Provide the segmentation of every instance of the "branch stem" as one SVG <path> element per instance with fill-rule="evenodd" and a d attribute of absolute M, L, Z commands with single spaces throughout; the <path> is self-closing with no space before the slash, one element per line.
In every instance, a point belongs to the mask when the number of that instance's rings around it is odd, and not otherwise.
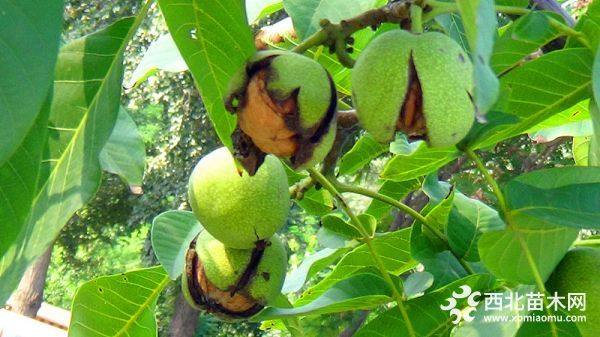
<path fill-rule="evenodd" d="M 421 214 L 409 206 L 388 196 L 376 192 L 363 187 L 348 185 L 335 181 L 334 183 L 338 191 L 359 194 L 381 201 L 399 209 L 421 223 L 437 237 L 443 241 L 447 241 L 446 236 L 437 228 L 429 223 L 429 221 Z"/>
<path fill-rule="evenodd" d="M 484 178 L 491 188 L 498 201 L 498 203 L 505 217 L 509 217 L 510 212 L 508 208 L 503 194 L 497 182 L 483 163 L 478 155 L 471 149 L 467 149 L 465 152 L 468 158 L 473 161 L 478 169 L 482 174 Z"/>
<path fill-rule="evenodd" d="M 510 215 L 510 210 L 507 205 L 505 198 L 497 182 L 484 165 L 478 155 L 472 149 L 467 149 L 465 152 L 470 159 L 474 162 L 479 170 L 483 175 L 487 182 L 491 187 L 498 200 L 498 202 L 502 210 L 508 228 L 511 228 L 524 254 L 529 266 L 535 282 L 536 286 L 540 292 L 546 294 L 546 290 L 543 279 L 536 264 L 536 262 L 531 252 L 527 243 L 514 223 L 514 221 Z M 550 322 L 552 336 L 558 337 L 558 334 L 556 326 L 554 322 Z M 547 299 L 545 295 L 543 298 L 544 306 L 548 315 L 552 315 L 547 304 Z"/>
<path fill-rule="evenodd" d="M 397 305 L 406 324 L 409 336 L 416 337 L 416 333 L 404 305 L 404 299 L 390 275 L 375 248 L 372 239 L 371 234 L 367 233 L 358 218 L 350 208 L 345 199 L 332 182 L 318 171 L 313 168 L 307 170 L 311 177 L 334 196 L 342 210 L 348 215 L 355 228 L 357 229 L 362 236 L 362 240 L 368 248 L 374 262 L 376 266 L 379 270 L 384 280 L 390 288 L 393 297 Z"/>

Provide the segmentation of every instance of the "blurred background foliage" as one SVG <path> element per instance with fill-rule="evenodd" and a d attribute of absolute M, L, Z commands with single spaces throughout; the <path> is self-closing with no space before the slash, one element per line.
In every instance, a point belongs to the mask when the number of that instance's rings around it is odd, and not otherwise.
<path fill-rule="evenodd" d="M 152 219 L 162 212 L 172 209 L 187 209 L 186 194 L 188 175 L 199 158 L 219 145 L 191 76 L 186 72 L 174 73 L 158 72 L 136 87 L 124 90 L 122 103 L 136 123 L 146 147 L 147 158 L 142 193 L 135 192 L 117 176 L 105 174 L 101 188 L 94 200 L 71 219 L 54 246 L 44 296 L 46 302 L 68 309 L 77 288 L 83 283 L 96 277 L 156 264 L 148 236 Z M 493 151 L 485 152 L 487 165 L 494 170 L 502 182 L 520 173 L 544 167 L 559 166 L 572 163 L 571 141 L 564 137 L 548 143 L 535 144 L 527 135 L 501 145 Z M 63 43 L 97 30 L 122 17 L 135 13 L 140 2 L 134 0 L 93 0 L 79 1 L 71 0 L 66 3 Z M 294 206 L 288 225 L 279 233 L 285 237 L 288 247 L 290 271 L 297 268 L 305 256 L 319 249 L 317 238 L 319 219 Z M 168 31 L 156 7 L 127 50 L 125 84 L 129 81 L 133 71 L 151 42 Z M 368 312 L 330 315 L 317 320 L 305 319 L 303 323 L 309 336 L 351 336 L 353 327 L 368 319 Z M 440 177 L 453 183 L 467 195 L 493 204 L 493 196 L 483 192 L 483 181 L 462 158 L 439 171 Z M 221 323 L 210 316 L 193 313 L 200 316 L 195 328 L 196 336 L 278 336 L 278 332 L 262 331 L 257 324 L 233 324 Z M 158 307 L 159 336 L 168 336 L 178 306 L 179 286 L 173 283 L 161 296 Z M 361 172 L 344 179 L 365 184 L 376 184 L 376 172 L 380 170 L 382 161 L 375 160 Z M 400 214 L 390 213 L 387 225 L 397 228 L 409 225 L 411 221 Z M 423 195 L 410 194 L 405 201 L 416 208 L 424 206 Z M 365 200 L 349 195 L 354 206 L 364 204 Z M 273 18 L 264 20 L 259 24 L 268 26 Z"/>

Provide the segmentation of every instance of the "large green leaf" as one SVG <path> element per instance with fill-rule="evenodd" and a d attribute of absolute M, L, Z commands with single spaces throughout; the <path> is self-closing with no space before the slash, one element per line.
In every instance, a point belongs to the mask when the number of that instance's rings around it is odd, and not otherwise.
<path fill-rule="evenodd" d="M 560 32 L 550 24 L 549 13 L 534 11 L 516 20 L 500 38 L 496 42 L 494 46 L 494 52 L 491 59 L 492 67 L 496 74 L 502 74 L 523 63 L 526 57 L 551 41 L 560 36 Z"/>
<path fill-rule="evenodd" d="M 0 38 L 2 51 L 0 55 L 0 126 L 0 165 L 4 164 L 14 153 L 25 138 L 41 110 L 51 88 L 54 68 L 56 61 L 62 27 L 63 0 L 38 0 L 22 1 L 0 0 Z"/>
<path fill-rule="evenodd" d="M 362 244 L 343 257 L 330 274 L 314 286 L 305 291 L 295 304 L 295 306 L 302 306 L 314 300 L 320 296 L 332 286 L 338 282 L 366 268 L 372 267 L 374 263 L 373 258 L 367 246 Z M 414 267 L 416 263 L 410 258 L 410 250 L 409 243 L 410 229 L 405 229 L 379 236 L 372 240 L 375 250 L 381 258 L 387 270 L 394 275 L 398 275 Z"/>
<path fill-rule="evenodd" d="M 358 274 L 342 280 L 330 288 L 313 301 L 307 304 L 290 308 L 278 308 L 270 307 L 265 309 L 252 319 L 259 321 L 259 320 L 280 318 L 295 316 L 316 315 L 348 311 L 371 309 L 391 301 L 391 289 L 387 284 L 380 276 L 368 273 Z"/>
<path fill-rule="evenodd" d="M 410 246 L 411 250 L 411 256 L 422 264 L 425 270 L 434 276 L 434 281 L 433 288 L 438 288 L 454 281 L 468 275 L 467 272 L 450 250 L 448 245 L 432 235 L 430 232 L 425 230 L 421 223 L 415 223 L 412 227 Z M 447 209 L 447 205 L 442 205 L 439 209 Z"/>
<path fill-rule="evenodd" d="M 223 101 L 225 97 L 229 81 L 236 72 L 244 66 L 246 60 L 255 52 L 252 35 L 247 23 L 244 2 L 239 0 L 228 1 L 216 0 L 158 0 L 159 4 L 169 30 L 183 58 L 186 62 L 193 76 L 211 120 L 220 139 L 226 146 L 231 147 L 231 141 L 230 136 L 235 127 L 235 117 L 226 111 Z"/>
<path fill-rule="evenodd" d="M 188 68 L 177 48 L 170 34 L 164 34 L 150 44 L 144 55 L 133 72 L 130 76 L 125 87 L 129 89 L 138 85 L 160 70 L 171 72 L 180 72 L 188 70 Z"/>
<path fill-rule="evenodd" d="M 588 164 L 592 166 L 600 166 L 600 48 L 597 49 L 594 61 L 592 77 L 593 79 L 592 87 L 593 89 L 594 99 L 590 101 L 590 113 L 594 132 L 590 142 Z M 600 16 L 600 9 L 597 14 Z"/>
<path fill-rule="evenodd" d="M 0 303 L 4 303 L 30 263 L 43 253 L 54 240 L 63 226 L 74 213 L 92 198 L 100 184 L 101 174 L 99 155 L 110 135 L 117 118 L 123 71 L 123 52 L 130 37 L 143 18 L 139 17 L 134 23 L 132 18 L 120 20 L 103 30 L 72 42 L 61 49 L 56 68 L 54 94 L 48 125 L 49 133 L 46 163 L 42 171 L 33 177 L 29 175 L 31 163 L 23 159 L 29 156 L 26 147 L 16 153 L 21 159 L 5 178 L 25 185 L 34 186 L 26 182 L 31 179 L 36 179 L 39 187 L 32 201 L 20 204 L 20 199 L 33 191 L 24 190 L 13 196 L 8 203 L 1 204 L 3 218 L 14 210 L 20 217 L 3 222 L 3 238 L 0 248 Z M 43 142 L 39 138 L 33 142 Z"/>
<path fill-rule="evenodd" d="M 122 106 L 119 110 L 117 121 L 111 134 L 100 155 L 100 159 L 103 170 L 119 175 L 123 179 L 132 187 L 136 187 L 141 188 L 145 166 L 146 154 L 144 141 L 138 131 L 136 124 L 128 113 Z"/>
<path fill-rule="evenodd" d="M 512 218 L 520 222 L 532 222 L 539 224 L 561 225 L 576 228 L 600 229 L 600 167 L 563 167 L 535 171 L 520 176 L 509 182 L 505 188 L 505 195 Z"/>
<path fill-rule="evenodd" d="M 566 124 L 556 127 L 549 128 L 538 131 L 529 135 L 531 139 L 537 143 L 545 143 L 550 142 L 558 138 L 563 137 L 581 137 L 590 136 L 593 132 L 592 121 L 589 119 L 583 121 L 575 122 Z"/>
<path fill-rule="evenodd" d="M 558 113 L 554 114 L 550 117 L 539 123 L 527 130 L 527 133 L 531 134 L 539 131 L 563 126 L 569 124 L 585 121 L 590 119 L 589 108 L 589 100 L 584 100 Z"/>
<path fill-rule="evenodd" d="M 304 193 L 304 194 L 302 199 L 297 201 L 296 200 L 297 204 L 310 214 L 321 216 L 325 215 L 332 211 L 334 207 L 333 199 L 331 195 L 327 190 L 323 189 L 317 189 L 313 187 Z"/>
<path fill-rule="evenodd" d="M 348 222 L 338 213 L 333 213 L 325 215 L 321 219 L 321 227 L 331 232 L 350 240 L 357 239 L 362 237 L 361 233 L 358 228 L 355 227 L 355 225 Z"/>
<path fill-rule="evenodd" d="M 343 175 L 346 174 L 354 174 L 359 170 L 376 158 L 388 150 L 388 146 L 378 143 L 370 134 L 366 133 L 355 144 L 350 151 L 349 151 L 341 158 L 339 166 L 339 174 Z"/>
<path fill-rule="evenodd" d="M 473 75 L 474 82 L 473 99 L 479 113 L 484 115 L 495 102 L 498 96 L 499 88 L 498 80 L 490 65 L 490 59 L 492 54 L 497 27 L 496 13 L 493 0 L 456 0 L 457 3 L 471 51 L 471 57 L 474 66 Z"/>
<path fill-rule="evenodd" d="M 575 165 L 580 166 L 588 166 L 589 160 L 589 149 L 591 137 L 574 137 L 572 146 L 573 158 L 575 162 Z"/>
<path fill-rule="evenodd" d="M 119 337 L 123 336 L 138 337 L 156 336 L 157 332 L 154 312 L 158 296 L 169 282 L 169 278 L 161 267 L 155 267 L 116 275 L 101 277 L 83 284 L 78 290 L 73 301 L 71 322 L 69 329 L 69 337 Z"/>
<path fill-rule="evenodd" d="M 492 146 L 503 140 L 519 135 L 537 124 L 587 98 L 589 87 L 591 83 L 591 70 L 593 58 L 589 50 L 581 48 L 554 51 L 518 67 L 501 78 L 501 97 L 488 116 L 489 123 L 475 127 L 469 137 L 468 148 L 483 148 Z"/>
<path fill-rule="evenodd" d="M 597 50 L 600 43 L 600 1 L 592 1 L 587 8 L 586 12 L 578 21 L 575 27 L 576 30 L 584 33 L 590 44 L 590 46 L 594 52 Z M 584 47 L 575 37 L 571 37 L 567 43 L 567 47 Z"/>
<path fill-rule="evenodd" d="M 457 192 L 455 196 L 453 208 L 451 212 L 447 233 L 449 245 L 454 253 L 468 261 L 479 261 L 479 254 L 477 248 L 477 243 L 481 235 L 486 232 L 490 231 L 503 229 L 505 226 L 497 211 L 482 202 L 478 200 L 469 198 L 463 194 Z"/>
<path fill-rule="evenodd" d="M 397 181 L 403 181 L 410 180 L 424 176 L 440 168 L 458 157 L 460 153 L 455 147 L 441 148 L 430 148 L 423 141 L 414 152 L 407 154 L 398 154 L 388 161 L 381 175 L 382 179 Z"/>
<path fill-rule="evenodd" d="M 566 316 L 569 315 L 559 308 L 554 314 L 559 321 L 548 320 L 547 317 L 543 311 L 532 312 L 532 321 L 524 322 L 515 337 L 583 337 L 575 323 L 567 320 Z"/>
<path fill-rule="evenodd" d="M 535 284 L 536 280 L 533 268 L 537 269 L 542 279 L 546 280 L 567 251 L 578 235 L 578 231 L 570 228 L 546 225 L 538 225 L 531 223 L 522 225 L 515 223 L 512 228 L 501 231 L 496 231 L 484 233 L 479 240 L 479 252 L 483 263 L 493 274 L 509 281 L 525 284 Z M 535 266 L 532 266 L 528 260 L 529 254 Z"/>
<path fill-rule="evenodd" d="M 374 7 L 378 4 L 378 0 L 355 0 L 349 3 L 345 0 L 283 0 L 285 11 L 292 17 L 297 35 L 301 39 L 308 37 L 320 28 L 319 22 L 323 19 L 327 19 L 334 23 L 338 23 L 341 19 L 348 19 Z"/>
<path fill-rule="evenodd" d="M 176 211 L 175 210 L 165 212 L 154 218 L 152 226 L 151 235 L 152 247 L 159 262 L 168 273 L 170 278 L 174 280 L 180 276 L 184 269 L 185 255 L 191 242 L 201 231 L 202 227 L 192 212 L 186 211 Z"/>
<path fill-rule="evenodd" d="M 590 114 L 592 115 L 593 133 L 590 137 L 588 152 L 588 165 L 593 166 L 600 167 L 600 107 L 598 101 L 592 100 L 590 103 Z"/>
<path fill-rule="evenodd" d="M 455 326 L 452 322 L 455 317 L 447 312 L 440 309 L 440 305 L 447 305 L 454 292 L 462 293 L 461 286 L 469 286 L 473 292 L 478 291 L 482 293 L 495 286 L 493 278 L 489 275 L 471 275 L 425 295 L 408 301 L 405 304 L 408 316 L 418 337 L 448 336 L 450 332 Z M 404 319 L 397 307 L 395 307 L 382 313 L 361 328 L 355 335 L 357 337 L 370 337 L 374 336 L 387 337 L 409 336 Z M 460 298 L 456 300 L 456 308 L 460 310 L 467 307 L 467 298 Z M 476 296 L 476 300 L 482 298 Z"/>
<path fill-rule="evenodd" d="M 248 22 L 252 24 L 256 23 L 259 20 L 283 8 L 283 0 L 246 0 L 245 2 Z"/>
<path fill-rule="evenodd" d="M 479 261 L 479 256 L 477 248 L 477 243 L 482 233 L 490 231 L 505 229 L 505 225 L 497 211 L 482 202 L 478 200 L 469 198 L 455 189 L 453 203 L 449 216 L 448 225 L 446 231 L 449 246 L 456 256 L 460 257 L 468 261 Z M 435 202 L 439 202 L 447 196 L 450 191 L 450 185 L 445 182 L 439 182 L 436 174 L 429 175 L 423 185 L 424 192 Z"/>
<path fill-rule="evenodd" d="M 391 197 L 399 201 L 405 197 L 411 192 L 417 190 L 421 185 L 420 180 L 415 179 L 411 180 L 397 182 L 389 180 L 385 180 L 377 192 L 380 194 Z M 392 206 L 387 203 L 373 199 L 364 213 L 374 216 L 376 219 L 380 219 L 390 212 Z"/>
<path fill-rule="evenodd" d="M 351 248 L 338 248 L 334 249 L 330 248 L 325 248 L 311 255 L 305 256 L 299 267 L 291 272 L 286 278 L 282 289 L 282 293 L 287 293 L 299 291 L 307 280 L 308 280 L 318 272 L 328 267 L 337 260 Z"/>
<path fill-rule="evenodd" d="M 454 13 L 449 13 L 436 16 L 435 20 L 443 29 L 446 33 L 448 35 L 458 43 L 464 49 L 468 51 L 469 47 L 463 24 L 462 19 L 458 14 Z"/>

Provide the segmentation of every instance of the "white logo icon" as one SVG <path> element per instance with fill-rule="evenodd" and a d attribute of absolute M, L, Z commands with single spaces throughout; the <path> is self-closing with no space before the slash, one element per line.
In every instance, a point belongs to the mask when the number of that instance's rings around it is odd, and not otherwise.
<path fill-rule="evenodd" d="M 480 291 L 472 292 L 471 286 L 463 285 L 459 287 L 462 292 L 453 292 L 451 297 L 447 299 L 448 303 L 447 305 L 440 305 L 440 308 L 445 311 L 449 311 L 451 316 L 455 316 L 452 322 L 454 324 L 458 324 L 462 320 L 469 322 L 473 321 L 474 317 L 470 314 L 477 308 L 475 307 L 479 304 L 481 293 Z M 457 304 L 457 299 L 463 299 L 467 297 L 467 302 L 468 306 L 462 310 L 456 308 Z"/>

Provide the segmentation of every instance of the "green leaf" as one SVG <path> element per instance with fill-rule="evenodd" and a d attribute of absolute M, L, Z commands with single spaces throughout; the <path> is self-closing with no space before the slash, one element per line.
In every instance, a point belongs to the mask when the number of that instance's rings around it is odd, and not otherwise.
<path fill-rule="evenodd" d="M 477 243 L 482 233 L 490 231 L 504 229 L 505 225 L 497 211 L 478 200 L 466 197 L 464 194 L 457 192 L 455 196 L 454 203 L 447 229 L 448 242 L 453 252 L 462 257 L 468 261 L 479 261 L 479 254 L 477 248 Z"/>
<path fill-rule="evenodd" d="M 259 20 L 282 9 L 283 9 L 283 0 L 246 0 L 245 2 L 247 15 L 247 19 L 250 24 L 255 24 Z"/>
<path fill-rule="evenodd" d="M 0 113 L 0 165 L 4 164 L 18 149 L 32 127 L 46 100 L 52 85 L 53 72 L 57 56 L 62 28 L 63 0 L 46 0 L 14 1 L 0 0 L 0 41 L 2 41 L 2 50 L 0 57 Z"/>
<path fill-rule="evenodd" d="M 349 151 L 341 158 L 339 166 L 339 175 L 350 175 L 354 174 L 368 164 L 374 159 L 388 151 L 388 146 L 378 143 L 369 133 L 365 133 L 354 145 L 350 151 Z"/>
<path fill-rule="evenodd" d="M 151 235 L 152 247 L 157 258 L 172 280 L 176 279 L 180 276 L 184 269 L 185 255 L 193 239 L 202 231 L 202 227 L 192 212 L 186 211 L 176 211 L 174 210 L 165 212 L 155 217 L 152 224 Z"/>
<path fill-rule="evenodd" d="M 527 7 L 529 4 L 529 0 L 497 0 L 495 1 L 496 5 L 510 6 L 523 7 Z"/>
<path fill-rule="evenodd" d="M 381 175 L 382 179 L 397 181 L 405 181 L 410 180 L 424 176 L 440 168 L 458 157 L 460 153 L 455 147 L 443 148 L 430 148 L 423 141 L 414 152 L 406 155 L 402 154 L 396 155 L 386 164 Z"/>
<path fill-rule="evenodd" d="M 589 149 L 591 137 L 574 137 L 573 140 L 572 150 L 574 159 L 576 165 L 581 166 L 588 166 L 589 156 Z"/>
<path fill-rule="evenodd" d="M 335 284 L 364 269 L 373 266 L 374 261 L 368 247 L 364 244 L 362 244 L 346 255 L 345 255 L 335 267 L 333 271 L 319 283 L 305 291 L 295 304 L 295 306 L 302 306 L 316 299 Z M 415 263 L 410 257 L 410 250 L 409 243 L 410 229 L 403 229 L 398 231 L 382 235 L 375 238 L 372 241 L 375 250 L 381 258 L 386 268 L 391 274 L 398 275 L 414 267 Z"/>
<path fill-rule="evenodd" d="M 505 225 L 503 221 L 496 210 L 478 200 L 469 198 L 455 189 L 452 209 L 450 212 L 448 224 L 446 231 L 449 246 L 456 255 L 463 258 L 468 261 L 479 261 L 479 256 L 477 248 L 477 242 L 482 233 L 490 231 L 505 229 Z M 423 190 L 434 202 L 439 203 L 450 191 L 450 186 L 447 182 L 439 182 L 436 174 L 429 175 L 423 185 Z"/>
<path fill-rule="evenodd" d="M 588 6 L 585 14 L 580 18 L 575 26 L 576 30 L 584 33 L 586 37 L 590 44 L 591 48 L 593 48 L 593 52 L 596 52 L 600 43 L 600 2 L 596 1 L 592 1 Z M 567 43 L 567 48 L 580 47 L 584 47 L 576 38 L 570 37 Z"/>
<path fill-rule="evenodd" d="M 453 208 L 454 192 L 453 188 L 451 188 L 446 196 L 442 199 L 427 213 L 425 218 L 429 224 L 430 224 L 441 231 L 444 232 L 448 223 L 450 212 Z"/>
<path fill-rule="evenodd" d="M 455 40 L 462 48 L 468 51 L 469 47 L 462 20 L 458 14 L 454 13 L 449 13 L 436 16 L 435 20 L 451 38 Z"/>
<path fill-rule="evenodd" d="M 600 229 L 600 176 L 600 168 L 594 167 L 563 167 L 535 171 L 519 176 L 508 183 L 505 188 L 505 196 L 512 218 L 524 222 L 546 223 L 571 227 L 581 229 Z"/>
<path fill-rule="evenodd" d="M 155 316 L 154 312 L 157 299 L 169 280 L 162 267 L 156 267 L 110 276 L 101 277 L 83 284 L 78 290 L 73 301 L 71 322 L 69 329 L 69 337 L 92 337 L 123 336 L 140 337 L 155 336 L 157 333 Z"/>
<path fill-rule="evenodd" d="M 587 120 L 570 123 L 555 127 L 540 130 L 536 132 L 529 135 L 531 139 L 538 143 L 545 143 L 550 142 L 558 138 L 563 137 L 584 137 L 593 134 L 593 130 L 591 120 L 589 119 Z"/>
<path fill-rule="evenodd" d="M 321 223 L 322 227 L 332 232 L 349 239 L 353 239 L 360 238 L 361 235 L 357 228 L 356 228 L 345 220 L 344 220 L 340 214 L 327 214 L 321 218 Z"/>
<path fill-rule="evenodd" d="M 593 166 L 600 167 L 600 108 L 597 104 L 599 103 L 594 104 L 595 99 L 590 102 L 590 113 L 593 117 L 592 116 L 593 129 L 594 133 L 590 138 L 590 142 L 588 152 L 588 165 Z M 600 102 L 599 100 L 595 102 Z"/>
<path fill-rule="evenodd" d="M 454 281 L 468 275 L 468 274 L 454 255 L 450 252 L 449 248 L 446 244 L 435 237 L 428 231 L 424 231 L 421 223 L 415 223 L 412 227 L 410 242 L 411 256 L 422 264 L 427 272 L 433 275 L 434 279 L 433 289 L 438 288 Z"/>
<path fill-rule="evenodd" d="M 286 11 L 292 19 L 298 36 L 301 40 L 306 38 L 317 31 L 320 27 L 319 23 L 323 19 L 328 19 L 333 23 L 337 23 L 342 20 L 351 18 L 375 7 L 379 1 L 375 0 L 355 0 L 350 4 L 345 0 L 283 0 L 284 7 Z"/>
<path fill-rule="evenodd" d="M 136 87 L 158 71 L 161 70 L 169 72 L 180 72 L 187 71 L 188 67 L 178 50 L 170 34 L 161 35 L 157 40 L 152 42 L 144 54 L 141 60 L 131 75 L 129 80 L 125 86 L 128 89 Z"/>
<path fill-rule="evenodd" d="M 548 17 L 549 13 L 534 11 L 521 17 L 514 22 L 500 38 L 496 41 L 491 61 L 492 68 L 496 74 L 500 75 L 505 73 L 525 62 L 526 57 L 540 49 L 543 46 L 547 44 L 561 35 L 559 31 L 550 25 Z M 556 17 L 556 14 L 551 17 Z"/>
<path fill-rule="evenodd" d="M 528 251 L 531 255 L 531 258 L 542 279 L 546 280 L 565 254 L 578 235 L 578 231 L 574 229 L 549 225 L 523 224 L 515 223 L 512 228 L 501 231 L 496 231 L 484 233 L 479 240 L 479 252 L 483 263 L 494 275 L 512 282 L 516 282 L 524 284 L 536 284 L 532 266 L 528 260 Z"/>
<path fill-rule="evenodd" d="M 556 321 L 548 320 L 544 312 L 532 312 L 533 320 L 523 323 L 516 337 L 581 337 L 581 334 L 575 323 L 567 321 L 566 314 L 560 309 L 553 314 L 558 317 L 556 319 L 561 321 Z M 556 330 L 556 333 L 553 332 L 553 326 Z"/>
<path fill-rule="evenodd" d="M 420 180 L 415 179 L 411 180 L 397 182 L 389 180 L 384 181 L 377 193 L 394 198 L 396 200 L 401 200 L 406 197 L 409 193 L 418 189 L 421 185 Z M 392 206 L 381 201 L 373 199 L 364 213 L 374 216 L 376 219 L 380 219 L 390 212 Z"/>
<path fill-rule="evenodd" d="M 532 134 L 542 130 L 560 127 L 569 124 L 585 121 L 590 119 L 589 108 L 589 100 L 584 100 L 558 113 L 552 115 L 552 116 L 537 124 L 528 130 L 527 129 L 527 133 Z"/>
<path fill-rule="evenodd" d="M 333 199 L 331 195 L 327 190 L 323 189 L 318 190 L 313 187 L 304 193 L 303 199 L 296 201 L 298 205 L 304 209 L 307 213 L 319 216 L 325 215 L 332 211 L 334 207 Z"/>
<path fill-rule="evenodd" d="M 170 32 L 183 58 L 187 64 L 194 78 L 209 116 L 222 143 L 231 148 L 232 144 L 230 136 L 235 127 L 235 117 L 226 111 L 223 101 L 225 97 L 229 81 L 236 72 L 243 67 L 246 61 L 255 51 L 252 34 L 246 20 L 246 15 L 243 1 L 201 0 L 159 0 L 158 2 Z"/>
<path fill-rule="evenodd" d="M 117 118 L 123 72 L 123 53 L 129 38 L 139 25 L 142 18 L 138 17 L 134 24 L 133 18 L 122 19 L 105 29 L 72 42 L 62 48 L 56 66 L 54 94 L 49 121 L 49 131 L 47 153 L 51 156 L 45 159 L 46 165 L 36 178 L 39 184 L 32 202 L 21 204 L 1 204 L 3 218 L 17 209 L 19 217 L 3 223 L 3 233 L 9 239 L 0 243 L 0 304 L 4 302 L 18 282 L 27 266 L 46 250 L 72 215 L 93 197 L 101 181 L 100 153 L 110 135 Z M 21 178 L 30 179 L 30 162 L 22 161 L 12 169 L 12 180 L 21 182 Z M 18 203 L 29 191 L 22 191 L 11 199 Z M 21 160 L 28 156 L 24 149 L 19 151 Z M 39 138 L 35 142 L 44 142 Z"/>
<path fill-rule="evenodd" d="M 348 252 L 349 248 L 339 248 L 337 249 L 325 248 L 311 255 L 305 257 L 299 267 L 291 272 L 286 278 L 283 286 L 282 293 L 289 293 L 299 291 L 307 280 L 314 276 L 318 272 L 328 267 L 337 260 L 344 254 Z"/>
<path fill-rule="evenodd" d="M 589 166 L 600 166 L 600 47 L 596 52 L 593 66 L 592 75 L 593 80 L 592 85 L 594 98 L 590 102 L 590 112 L 594 133 L 590 141 L 589 154 Z M 600 16 L 600 10 L 596 13 Z M 600 24 L 600 17 L 597 23 Z"/>
<path fill-rule="evenodd" d="M 100 160 L 103 170 L 118 175 L 132 187 L 136 187 L 141 188 L 145 166 L 146 155 L 145 144 L 138 131 L 136 124 L 124 108 L 120 107 L 116 123 L 113 130 L 100 155 Z"/>
<path fill-rule="evenodd" d="M 318 315 L 348 311 L 363 310 L 371 309 L 391 301 L 391 290 L 385 281 L 379 276 L 368 273 L 351 276 L 342 280 L 330 288 L 313 301 L 305 305 L 299 306 L 292 308 L 279 308 L 269 307 L 260 312 L 253 320 L 258 321 L 266 319 L 271 319 L 295 316 Z"/>
<path fill-rule="evenodd" d="M 485 114 L 498 98 L 499 86 L 498 80 L 490 65 L 490 59 L 492 54 L 497 27 L 496 13 L 493 0 L 456 0 L 458 6 L 471 52 L 471 56 L 474 66 L 474 85 L 473 98 L 479 114 Z"/>
<path fill-rule="evenodd" d="M 473 292 L 483 292 L 495 286 L 493 277 L 489 275 L 471 275 L 427 294 L 410 300 L 405 303 L 407 313 L 417 336 L 448 336 L 451 331 L 456 325 L 452 323 L 454 316 L 445 311 L 441 310 L 439 306 L 448 304 L 448 298 L 452 297 L 454 292 L 462 293 L 461 286 L 469 286 Z M 406 325 L 398 308 L 394 307 L 382 313 L 361 328 L 355 335 L 355 337 L 370 337 L 374 336 L 387 337 L 408 336 Z M 456 307 L 461 309 L 467 307 L 467 298 L 457 299 Z"/>
<path fill-rule="evenodd" d="M 360 222 L 365 233 L 372 237 L 375 233 L 377 228 L 377 219 L 371 215 L 369 214 L 361 214 L 357 217 Z"/>
<path fill-rule="evenodd" d="M 587 98 L 591 77 L 592 56 L 589 50 L 577 48 L 554 51 L 518 67 L 501 78 L 501 96 L 494 109 L 487 115 L 488 123 L 474 127 L 470 136 L 468 147 L 474 149 L 492 146 L 501 141 L 518 135 L 533 127 L 537 124 Z"/>
<path fill-rule="evenodd" d="M 407 299 L 415 298 L 423 295 L 423 293 L 433 285 L 434 279 L 433 275 L 427 272 L 416 272 L 409 275 L 403 282 L 403 292 Z"/>

